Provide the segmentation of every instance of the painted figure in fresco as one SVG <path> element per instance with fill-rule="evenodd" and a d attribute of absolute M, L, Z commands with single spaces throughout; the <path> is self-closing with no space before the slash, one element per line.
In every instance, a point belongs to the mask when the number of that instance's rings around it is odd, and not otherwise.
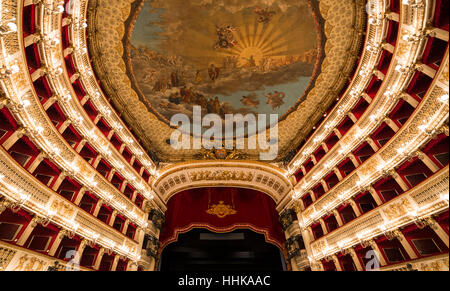
<path fill-rule="evenodd" d="M 216 26 L 217 36 L 218 36 L 218 40 L 216 43 L 214 48 L 217 49 L 221 48 L 222 49 L 226 49 L 235 47 L 238 44 L 234 36 L 234 32 L 238 29 L 230 25 L 229 25 L 225 27 L 220 27 Z"/>
<path fill-rule="evenodd" d="M 286 97 L 286 94 L 282 92 L 274 91 L 274 93 L 266 94 L 263 95 L 266 97 L 267 97 L 267 104 L 269 104 L 273 110 L 281 107 L 285 103 L 283 99 Z"/>
<path fill-rule="evenodd" d="M 199 95 L 197 103 L 199 105 L 203 108 L 207 108 L 207 102 L 206 98 L 202 95 Z"/>
<path fill-rule="evenodd" d="M 210 68 L 208 70 L 209 75 L 211 80 L 214 82 L 217 80 L 220 74 L 220 69 L 213 64 L 211 64 Z"/>
<path fill-rule="evenodd" d="M 213 103 L 213 111 L 214 113 L 219 114 L 220 110 L 220 103 L 217 96 L 216 96 Z"/>
<path fill-rule="evenodd" d="M 155 83 L 153 90 L 153 91 L 158 92 L 164 92 L 166 91 L 168 86 L 167 85 L 167 81 L 165 79 L 161 79 L 156 82 Z"/>
<path fill-rule="evenodd" d="M 173 72 L 171 75 L 171 83 L 172 87 L 179 87 L 179 83 L 180 83 L 178 72 Z"/>
<path fill-rule="evenodd" d="M 241 57 L 243 58 L 243 59 L 247 61 L 247 66 L 250 67 L 256 67 L 256 61 L 253 55 L 251 55 L 250 58 Z"/>
<path fill-rule="evenodd" d="M 203 80 L 203 76 L 202 78 L 201 71 L 199 70 L 197 70 L 195 80 L 194 82 L 198 84 L 199 82 L 200 84 Z"/>
<path fill-rule="evenodd" d="M 174 94 L 172 94 L 169 98 L 169 100 L 170 102 L 178 105 L 181 104 L 182 98 L 179 92 L 178 92 Z"/>
<path fill-rule="evenodd" d="M 207 103 L 207 107 L 206 108 L 208 113 L 214 113 L 214 103 L 213 99 L 209 98 L 211 99 L 208 99 Z"/>
<path fill-rule="evenodd" d="M 258 15 L 258 22 L 261 23 L 267 24 L 270 23 L 270 22 L 276 14 L 276 12 L 274 11 L 269 11 L 269 8 L 264 9 L 262 8 L 257 6 L 254 10 L 254 13 Z"/>
<path fill-rule="evenodd" d="M 255 94 L 249 94 L 251 95 L 243 96 L 241 100 L 240 100 L 243 105 L 255 108 L 258 108 L 260 101 L 258 100 L 258 96 Z"/>

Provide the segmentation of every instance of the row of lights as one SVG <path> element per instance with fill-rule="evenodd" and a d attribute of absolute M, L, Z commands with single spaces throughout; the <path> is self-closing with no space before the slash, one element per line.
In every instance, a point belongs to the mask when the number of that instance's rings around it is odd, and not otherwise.
<path fill-rule="evenodd" d="M 303 184 L 301 187 L 297 187 L 297 189 L 300 188 L 304 194 L 306 190 L 314 185 L 313 184 L 321 177 L 327 174 L 329 170 L 333 163 L 327 163 L 319 174 L 314 175 L 313 180 L 309 183 L 310 185 Z M 397 88 L 397 91 L 391 88 L 386 91 L 384 96 L 387 97 L 387 103 L 392 98 L 401 94 L 401 88 Z M 356 141 L 360 140 L 364 135 L 368 135 L 372 126 L 370 125 L 365 129 L 367 130 L 362 130 L 359 128 L 354 137 Z M 382 113 L 381 115 L 379 110 L 377 114 L 370 116 L 371 123 L 377 123 L 381 121 Z M 344 155 L 353 149 L 348 146 L 341 146 L 339 153 L 340 155 Z M 406 63 L 410 56 L 398 59 L 398 63 Z M 292 198 L 297 199 L 302 196 L 302 193 L 298 193 L 296 189 L 296 192 Z M 409 72 L 406 70 L 395 70 L 399 73 L 403 73 L 407 74 Z M 317 142 L 321 141 L 324 136 L 317 138 L 313 141 Z M 338 157 L 335 157 L 336 162 L 342 160 Z M 354 95 L 359 96 L 357 92 L 352 90 Z M 303 156 L 308 156 L 306 152 Z M 353 145 L 357 146 L 358 142 Z M 401 68 L 406 67 L 405 65 Z"/>
<path fill-rule="evenodd" d="M 315 207 L 312 214 L 304 225 L 304 226 L 308 226 L 318 219 L 343 203 L 349 200 L 363 189 L 371 185 L 378 176 L 373 178 L 367 177 L 360 177 L 360 180 L 356 182 L 354 189 L 351 189 L 343 193 L 339 194 L 337 199 L 327 204 L 319 212 Z M 397 150 L 398 155 L 394 157 L 388 162 L 382 162 L 376 166 L 377 173 L 387 173 L 398 164 L 398 157 L 406 158 L 411 153 L 417 151 L 417 143 L 424 142 L 417 137 L 416 136 L 416 141 L 412 141 Z M 435 124 L 440 115 L 436 114 L 427 121 L 424 121 L 424 124 L 419 127 L 422 132 L 431 135 L 436 129 Z M 441 101 L 441 110 L 438 110 L 438 113 L 444 108 L 448 107 L 448 99 L 442 103 L 441 97 L 437 99 Z M 447 94 L 443 94 L 444 100 Z"/>
<path fill-rule="evenodd" d="M 319 253 L 315 254 L 314 260 L 318 261 L 323 258 L 328 257 L 336 253 L 352 247 L 370 240 L 380 235 L 384 235 L 398 229 L 402 226 L 412 223 L 416 223 L 421 220 L 423 220 L 431 215 L 428 213 L 422 217 L 418 214 L 426 210 L 426 207 L 416 207 L 416 208 L 393 220 L 390 220 L 370 229 L 366 229 L 358 233 L 352 237 L 345 238 L 344 240 L 339 240 L 336 244 L 329 246 L 326 237 L 320 239 L 317 243 L 325 241 L 325 248 Z M 449 193 L 444 193 L 439 196 L 440 201 L 444 202 L 448 208 L 449 202 Z M 303 227 L 301 223 L 299 227 Z"/>
<path fill-rule="evenodd" d="M 354 196 L 347 193 L 345 195 L 341 194 L 338 200 L 331 203 L 321 211 L 317 211 L 315 210 L 313 216 L 309 219 L 310 223 L 311 221 L 320 217 L 323 212 L 328 213 L 333 204 L 339 205 L 345 200 L 345 196 L 351 197 Z M 313 186 L 313 185 L 319 178 L 327 173 L 331 164 L 327 163 L 326 167 L 322 171 L 322 172 L 314 176 L 312 182 L 309 183 L 312 185 L 305 185 L 305 184 L 300 187 L 302 191 L 307 191 L 308 188 Z M 386 96 L 388 101 L 395 96 L 400 93 L 402 88 L 398 88 L 395 90 L 391 88 L 386 91 L 384 96 Z M 421 126 L 422 131 L 429 131 L 433 128 L 429 128 L 434 120 L 432 117 L 429 122 Z M 448 92 L 442 96 L 438 99 L 445 105 L 443 106 L 448 106 Z M 365 179 L 361 179 L 357 184 L 358 191 L 363 185 L 369 183 Z M 400 59 L 398 63 L 406 63 L 410 58 L 409 56 Z M 293 195 L 292 199 L 297 199 L 303 194 L 298 192 Z M 372 115 L 370 118 L 372 121 L 379 120 L 379 116 Z M 379 170 L 386 170 L 387 164 L 389 163 L 385 163 L 381 166 L 380 164 L 378 168 L 382 167 L 384 168 Z M 407 151 L 407 145 L 403 148 L 398 150 L 402 152 L 402 154 Z M 346 150 L 344 146 L 339 153 L 345 154 Z M 401 70 L 395 70 L 399 73 L 407 73 L 407 71 Z M 357 134 L 357 139 L 361 138 L 363 134 L 360 133 L 359 136 Z M 399 92 L 395 95 L 394 92 Z"/>
<path fill-rule="evenodd" d="M 71 237 L 78 234 L 88 240 L 103 246 L 119 253 L 133 260 L 140 260 L 140 254 L 132 250 L 124 244 L 122 246 L 118 246 L 110 239 L 106 238 L 102 238 L 103 242 L 99 241 L 100 235 L 92 230 L 83 228 L 75 221 L 75 215 L 70 221 L 63 216 L 59 216 L 57 212 L 48 205 L 42 205 L 34 203 L 33 207 L 27 205 L 31 199 L 31 195 L 26 193 L 14 185 L 9 185 L 5 178 L 5 175 L 0 173 L 0 181 L 5 187 L 9 193 L 13 193 L 19 197 L 10 197 L 13 202 L 12 209 L 17 212 L 20 209 L 25 208 L 29 208 L 29 210 L 37 215 L 41 224 L 45 227 L 52 223 L 57 224 L 68 231 Z"/>
<path fill-rule="evenodd" d="M 49 144 L 47 139 L 43 138 L 41 146 L 45 145 L 46 151 L 51 156 L 55 158 L 62 158 L 61 153 L 62 151 L 57 144 Z M 145 214 L 142 214 L 143 219 L 139 221 L 139 215 L 133 210 L 129 211 L 122 207 L 122 211 L 125 216 L 131 217 L 131 221 L 133 221 L 137 225 L 142 226 L 146 224 Z M 44 127 L 35 119 L 31 119 L 29 123 L 30 129 L 29 127 L 30 133 L 38 136 L 42 135 L 44 131 Z M 27 96 L 30 94 L 23 94 L 20 103 L 16 104 L 21 108 L 26 110 L 31 104 L 32 96 Z M 8 76 L 12 76 L 20 71 L 18 64 L 14 63 L 8 73 Z M 54 69 L 50 68 L 49 71 L 53 74 L 59 75 L 62 68 L 58 66 Z M 97 183 L 91 177 L 90 181 L 88 177 L 88 182 L 91 188 L 96 188 Z M 103 198 L 105 197 L 103 189 L 96 189 L 96 192 Z M 141 192 L 145 193 L 146 188 L 141 182 L 138 189 L 145 190 Z M 151 194 L 147 194 L 150 198 L 154 196 Z M 68 168 L 68 172 L 72 171 L 72 168 Z M 67 93 L 65 96 L 69 96 Z M 82 178 L 85 178 L 84 174 Z M 90 176 L 94 178 L 94 175 Z M 12 101 L 13 105 L 15 103 Z"/>
<path fill-rule="evenodd" d="M 97 102 L 98 108 L 106 108 L 104 117 L 110 118 L 110 124 L 114 125 L 115 130 L 122 138 L 136 156 L 139 157 L 143 165 L 150 171 L 151 175 L 155 175 L 156 168 L 152 161 L 147 157 L 137 141 L 135 141 L 134 136 L 129 133 L 123 125 L 122 127 L 121 120 L 115 115 L 113 115 L 110 106 L 105 97 L 101 94 L 101 90 L 98 88 L 92 88 L 90 84 L 97 84 L 97 82 L 89 82 L 87 79 L 84 83 L 86 88 L 92 92 L 89 96 L 94 96 L 93 100 Z M 87 49 L 83 38 L 78 38 L 74 37 L 74 51 L 76 55 L 83 59 L 83 56 L 87 55 Z M 81 62 L 77 64 L 85 67 L 79 67 L 79 70 L 86 73 L 81 75 L 82 78 L 95 78 L 89 63 Z M 75 31 L 78 30 L 83 30 L 87 28 L 87 24 L 85 19 L 81 19 L 81 17 L 75 17 L 75 21 L 72 23 Z M 73 3 L 72 11 L 79 13 L 83 1 Z M 113 119 L 117 119 L 115 122 Z"/>
<path fill-rule="evenodd" d="M 316 132 L 316 137 L 312 139 L 312 143 L 309 147 L 305 147 L 302 152 L 300 157 L 296 160 L 291 162 L 292 166 L 288 171 L 288 176 L 292 176 L 297 171 L 301 164 L 305 162 L 312 154 L 315 150 L 325 139 L 330 133 L 339 123 L 357 102 L 363 93 L 365 84 L 366 84 L 365 80 L 360 80 L 360 82 L 353 87 L 348 93 L 349 98 L 342 98 L 341 104 L 337 108 L 334 114 L 329 114 L 328 116 L 329 122 L 325 123 L 323 132 L 320 134 Z M 373 57 L 371 64 L 362 64 L 359 71 L 360 76 L 367 80 L 371 75 L 376 66 L 377 57 Z M 365 51 L 366 51 L 375 56 L 378 56 L 382 49 L 381 42 L 381 38 L 378 40 L 368 40 Z M 369 10 L 369 17 L 374 17 L 374 15 L 385 15 L 381 10 L 383 5 L 381 4 L 372 9 Z M 374 33 L 375 36 L 382 35 Z"/>
<path fill-rule="evenodd" d="M 79 113 L 75 110 L 69 110 L 69 117 L 73 123 L 77 125 L 83 129 L 82 125 L 83 119 Z M 149 199 L 154 199 L 151 188 L 149 190 L 142 182 L 134 186 Z M 87 132 L 86 136 L 90 137 L 90 140 L 93 144 L 98 145 L 98 139 L 104 136 L 95 132 L 99 129 L 95 128 L 92 130 Z M 102 154 L 111 158 L 112 152 L 109 148 L 109 142 L 103 142 L 104 146 L 99 146 L 99 149 L 103 150 Z M 142 177 L 136 178 L 132 171 L 127 171 L 124 176 L 129 181 L 135 182 Z M 68 102 L 72 99 L 70 93 L 66 88 L 61 88 L 63 99 Z M 59 39 L 59 35 L 58 31 L 48 33 L 48 35 L 51 35 L 54 42 L 60 43 Z M 116 161 L 114 166 L 124 172 L 125 166 L 120 161 Z M 56 70 L 63 70 L 60 66 L 58 61 L 52 60 L 55 62 Z M 119 124 L 114 127 L 118 130 L 122 129 L 122 126 Z M 130 212 L 132 217 L 136 217 L 138 215 L 134 212 Z M 68 108 L 72 109 L 71 107 Z"/>

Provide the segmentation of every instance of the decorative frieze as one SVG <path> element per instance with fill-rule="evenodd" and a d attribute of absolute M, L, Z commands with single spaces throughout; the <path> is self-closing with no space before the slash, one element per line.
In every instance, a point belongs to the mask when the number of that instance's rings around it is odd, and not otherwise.
<path fill-rule="evenodd" d="M 362 243 L 380 235 L 396 236 L 395 230 L 405 225 L 412 223 L 424 224 L 431 220 L 426 218 L 443 211 L 448 208 L 448 201 L 442 196 L 449 192 L 448 176 L 449 178 L 449 168 L 447 167 L 431 177 L 425 182 L 387 203 L 341 227 L 329 234 L 313 242 L 311 246 L 313 253 L 315 259 L 319 259 L 331 254 L 342 251 L 354 245 Z M 413 197 L 419 193 L 424 193 L 420 195 L 425 198 L 426 203 L 422 203 L 419 208 Z"/>
<path fill-rule="evenodd" d="M 266 193 L 278 202 L 290 191 L 292 184 L 280 169 L 254 162 L 231 161 L 222 161 L 220 165 L 214 162 L 201 162 L 189 164 L 180 164 L 162 171 L 156 180 L 154 186 L 161 197 L 166 202 L 175 194 L 184 190 L 192 188 L 221 186 L 226 187 L 237 187 L 254 189 Z"/>

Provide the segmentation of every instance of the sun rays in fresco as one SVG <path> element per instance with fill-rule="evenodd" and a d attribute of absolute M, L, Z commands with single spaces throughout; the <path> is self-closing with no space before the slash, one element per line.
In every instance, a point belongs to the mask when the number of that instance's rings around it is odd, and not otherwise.
<path fill-rule="evenodd" d="M 304 40 L 302 37 L 304 33 L 303 28 L 298 26 L 298 20 L 286 18 L 282 14 L 274 16 L 270 23 L 262 23 L 258 22 L 256 17 L 253 19 L 247 15 L 241 14 L 240 16 L 227 19 L 227 24 L 231 24 L 238 28 L 233 34 L 237 42 L 237 46 L 226 49 L 214 49 L 213 44 L 216 36 L 215 29 L 213 25 L 207 28 L 207 33 L 197 30 L 191 30 L 187 37 L 196 41 L 190 42 L 188 46 L 180 45 L 179 50 L 183 52 L 184 56 L 205 69 L 208 65 L 204 60 L 209 60 L 210 63 L 220 64 L 222 59 L 227 56 L 238 57 L 240 66 L 247 66 L 249 58 L 253 58 L 257 65 L 263 58 L 270 58 L 275 59 L 290 56 L 300 55 L 305 52 Z"/>
<path fill-rule="evenodd" d="M 234 34 L 238 43 L 234 48 L 218 50 L 217 54 L 221 56 L 231 56 L 238 57 L 241 66 L 245 66 L 251 57 L 258 64 L 264 58 L 280 58 L 289 55 L 301 54 L 304 51 L 298 46 L 292 44 L 301 41 L 301 32 L 296 27 L 295 21 L 290 21 L 280 16 L 276 16 L 269 24 L 257 22 L 259 21 L 250 22 L 246 21 L 244 26 L 239 28 Z"/>

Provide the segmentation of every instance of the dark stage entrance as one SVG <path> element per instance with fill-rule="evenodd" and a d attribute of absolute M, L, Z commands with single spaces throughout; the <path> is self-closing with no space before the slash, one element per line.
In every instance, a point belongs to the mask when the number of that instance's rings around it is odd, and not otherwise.
<path fill-rule="evenodd" d="M 265 241 L 264 235 L 248 230 L 238 230 L 224 234 L 214 233 L 204 229 L 195 229 L 187 233 L 179 235 L 178 241 L 167 246 L 164 250 L 161 257 L 160 266 L 160 271 L 270 271 L 283 271 L 286 269 L 284 259 L 282 254 L 278 247 Z"/>

